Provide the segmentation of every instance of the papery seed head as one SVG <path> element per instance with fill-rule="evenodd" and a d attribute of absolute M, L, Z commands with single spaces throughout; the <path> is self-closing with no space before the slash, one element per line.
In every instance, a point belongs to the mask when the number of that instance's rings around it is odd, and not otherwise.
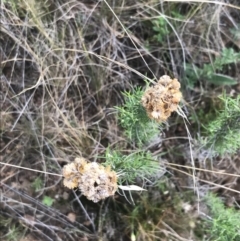
<path fill-rule="evenodd" d="M 142 97 L 141 101 L 143 106 L 146 110 L 147 114 L 149 118 L 154 119 L 159 122 L 165 121 L 171 114 L 171 112 L 176 111 L 179 103 L 182 97 L 182 95 L 180 91 L 179 92 L 180 84 L 177 79 L 172 79 L 168 76 L 164 74 L 155 85 L 147 89 Z"/>
<path fill-rule="evenodd" d="M 63 167 L 63 175 L 64 177 L 68 177 L 74 173 L 76 172 L 76 167 L 74 163 L 70 163 L 66 165 Z"/>
<path fill-rule="evenodd" d="M 63 185 L 68 188 L 71 189 L 78 187 L 78 182 L 76 178 L 75 179 L 69 178 L 65 178 L 63 181 Z"/>

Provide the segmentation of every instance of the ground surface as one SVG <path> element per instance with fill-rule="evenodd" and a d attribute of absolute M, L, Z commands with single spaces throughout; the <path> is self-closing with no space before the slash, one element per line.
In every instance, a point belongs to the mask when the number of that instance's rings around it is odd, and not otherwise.
<path fill-rule="evenodd" d="M 232 85 L 208 81 L 201 76 L 195 79 L 186 75 L 186 66 L 191 65 L 203 69 L 204 64 L 211 64 L 222 52 L 223 48 L 231 48 L 238 54 L 240 47 L 240 5 L 238 1 L 217 1 L 211 4 L 201 0 L 190 3 L 163 1 L 67 1 L 63 0 L 39 2 L 34 0 L 2 0 L 1 5 L 1 27 L 0 44 L 1 80 L 0 93 L 1 97 L 0 188 L 0 240 L 42 241 L 53 240 L 71 240 L 75 241 L 100 240 L 209 240 L 204 232 L 203 217 L 209 216 L 209 209 L 203 201 L 204 195 L 210 191 L 219 195 L 227 206 L 239 209 L 240 201 L 240 168 L 239 151 L 230 155 L 219 156 L 211 154 L 211 148 L 205 148 L 200 140 L 205 138 L 204 127 L 214 116 L 219 108 L 218 96 L 224 92 L 234 98 L 240 94 L 240 62 L 232 61 L 215 71 L 228 76 L 235 81 Z M 190 123 L 174 112 L 159 132 L 155 141 L 143 147 L 161 160 L 162 173 L 150 178 L 148 183 L 137 179 L 133 184 L 145 186 L 149 192 L 133 192 L 132 202 L 128 192 L 124 198 L 122 191 L 99 203 L 94 203 L 88 200 L 77 190 L 70 190 L 62 185 L 62 167 L 78 156 L 103 164 L 107 147 L 128 154 L 137 151 L 139 147 L 129 141 L 118 121 L 115 106 L 121 106 L 124 102 L 123 91 L 131 91 L 137 87 L 146 87 L 146 80 L 157 80 L 165 73 L 180 80 L 183 98 L 181 106 Z M 193 165 L 197 169 L 193 173 Z"/>

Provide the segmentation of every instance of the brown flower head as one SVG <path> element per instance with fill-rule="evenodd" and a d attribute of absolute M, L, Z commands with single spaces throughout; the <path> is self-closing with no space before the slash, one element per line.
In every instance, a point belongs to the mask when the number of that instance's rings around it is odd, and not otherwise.
<path fill-rule="evenodd" d="M 179 89 L 180 89 L 180 84 L 177 79 L 171 79 L 169 76 L 165 75 L 160 78 L 160 79 L 157 83 L 157 84 L 152 87 L 148 88 L 145 92 L 142 98 L 142 104 L 146 110 L 147 114 L 149 118 L 154 119 L 159 122 L 166 121 L 173 111 L 176 111 L 180 101 L 182 97 L 182 95 Z"/>
<path fill-rule="evenodd" d="M 104 167 L 96 162 L 88 163 L 86 159 L 82 158 L 76 158 L 73 162 L 64 166 L 63 171 L 64 180 L 63 184 L 70 189 L 78 187 L 81 191 L 83 195 L 85 195 L 88 199 L 94 201 L 92 202 L 97 202 L 108 197 L 112 195 L 116 192 L 117 188 L 117 176 L 116 172 L 110 170 L 110 167 Z"/>
<path fill-rule="evenodd" d="M 75 163 L 73 162 L 68 164 L 63 167 L 63 172 L 64 180 L 63 182 L 64 186 L 65 186 L 71 189 L 76 188 L 78 185 L 78 174 Z"/>

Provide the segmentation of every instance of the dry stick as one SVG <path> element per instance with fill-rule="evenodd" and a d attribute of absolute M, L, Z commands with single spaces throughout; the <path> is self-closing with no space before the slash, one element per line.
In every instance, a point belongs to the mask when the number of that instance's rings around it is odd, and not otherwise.
<path fill-rule="evenodd" d="M 90 222 L 92 226 L 94 234 L 95 232 L 96 234 L 95 226 L 92 220 L 88 214 L 80 200 L 76 194 L 74 190 L 71 191 L 73 192 L 75 197 L 77 201 L 81 207 L 87 218 Z"/>
<path fill-rule="evenodd" d="M 44 209 L 44 210 L 37 209 L 40 214 L 44 214 L 49 218 L 51 218 L 60 222 L 66 226 L 70 226 L 72 228 L 76 227 L 70 222 L 68 221 L 67 216 L 61 213 L 55 209 L 47 206 L 41 203 L 40 201 L 33 198 L 26 193 L 18 190 L 6 184 L 2 183 L 3 186 L 8 189 L 15 193 L 21 197 L 26 199 L 31 202 L 34 203 Z M 87 231 L 89 232 L 90 230 L 82 224 L 78 222 L 76 223 L 79 225 Z M 35 210 L 36 207 L 32 205 L 29 205 L 28 207 L 33 210 Z M 52 216 L 44 212 L 46 210 L 51 211 Z M 11 202 L 14 200 L 8 197 L 7 198 L 5 202 L 7 202 L 9 199 Z M 16 203 L 19 203 L 17 202 L 19 201 L 15 200 Z"/>
<path fill-rule="evenodd" d="M 27 170 L 41 173 L 58 176 L 62 177 L 64 175 L 59 174 L 46 172 L 33 169 L 19 166 L 14 165 L 6 163 L 0 162 L 0 164 L 4 165 L 18 168 Z M 222 185 L 218 184 L 208 181 L 199 178 L 195 178 L 199 181 L 204 182 L 211 185 L 226 189 L 227 190 L 240 194 L 240 192 L 231 188 L 226 187 Z M 239 175 L 238 175 L 227 173 L 216 172 L 208 170 L 206 170 L 204 171 L 218 173 L 226 175 L 235 176 L 239 177 Z M 178 171 L 184 174 L 193 177 L 190 174 L 180 170 L 173 167 L 170 168 L 173 170 Z M 91 223 L 94 229 L 94 233 L 95 231 L 95 227 L 93 223 L 88 214 L 84 211 Z M 205 170 L 203 169 L 202 169 L 194 167 L 184 166 L 184 167 L 188 168 L 192 168 L 195 170 Z M 79 204 L 82 206 L 82 205 L 79 199 L 78 200 Z M 177 164 L 173 164 L 167 163 L 171 165 L 176 165 L 177 167 Z M 75 193 L 74 191 L 74 195 L 76 195 Z M 83 210 L 85 210 L 83 207 Z M 181 166 L 180 164 L 179 166 Z"/>
<path fill-rule="evenodd" d="M 14 165 L 6 163 L 0 162 L 0 164 L 7 166 L 15 167 L 16 168 L 23 169 L 36 172 L 52 175 L 63 177 L 61 176 L 63 175 L 59 174 L 46 172 L 33 169 L 19 166 Z M 191 169 L 199 170 L 209 172 L 232 176 L 239 177 L 239 175 L 228 173 L 217 172 L 209 170 L 206 170 L 199 168 L 187 166 L 184 166 L 176 164 L 170 163 L 166 163 L 172 166 L 181 166 L 186 168 Z M 236 190 L 226 187 L 222 185 L 218 184 L 212 182 L 197 178 L 198 180 L 199 181 L 215 186 L 226 189 L 227 190 L 240 194 L 240 192 Z M 173 170 L 178 171 L 186 175 L 193 176 L 185 172 L 180 170 L 173 167 L 170 168 Z M 91 221 L 91 225 L 92 223 L 94 229 L 95 231 L 95 227 L 92 221 Z M 91 220 L 90 218 L 88 215 L 88 219 Z M 76 196 L 75 192 L 74 193 Z M 81 203 L 80 205 L 82 206 Z M 85 213 L 86 215 L 86 212 Z"/>
<path fill-rule="evenodd" d="M 208 181 L 201 179 L 196 177 L 197 180 L 203 182 L 204 182 L 211 185 L 221 188 L 234 192 L 240 194 L 240 191 L 234 190 L 236 189 L 229 188 L 225 186 L 218 184 Z M 182 173 L 192 177 L 192 175 L 190 175 L 190 174 L 176 168 L 171 167 L 172 170 L 178 171 Z"/>
<path fill-rule="evenodd" d="M 21 169 L 32 171 L 46 174 L 58 176 L 62 177 L 64 175 L 55 173 L 51 173 L 44 171 L 42 171 L 38 170 L 25 167 L 23 167 L 11 164 L 0 162 L 0 164 L 7 166 L 9 166 Z"/>
<path fill-rule="evenodd" d="M 199 3 L 211 3 L 213 4 L 225 6 L 233 8 L 240 10 L 240 7 L 239 7 L 235 5 L 222 2 L 217 1 L 205 0 L 162 0 L 165 2 L 178 2 L 178 3 L 180 2 L 185 3 L 183 2 L 188 3 L 192 2 Z"/>
<path fill-rule="evenodd" d="M 171 231 L 167 231 L 168 236 L 169 234 L 173 236 L 174 237 L 178 238 L 178 240 L 185 241 L 189 241 L 189 239 L 186 239 L 179 236 L 177 232 L 168 225 L 168 224 L 161 220 L 160 222 L 167 228 Z"/>
<path fill-rule="evenodd" d="M 220 171 L 216 171 L 204 169 L 195 167 L 187 166 L 182 165 L 178 164 L 165 162 L 166 165 L 181 167 L 188 169 L 192 169 L 194 168 L 196 170 L 207 172 L 213 173 L 216 174 L 220 174 L 230 176 L 236 177 L 240 177 L 240 175 L 238 174 L 227 173 Z"/>
<path fill-rule="evenodd" d="M 213 173 L 218 174 L 229 176 L 238 177 L 240 177 L 240 175 L 237 174 L 227 173 L 219 171 L 215 171 L 199 168 L 190 166 L 186 166 L 178 164 L 171 163 L 165 162 L 163 162 L 167 165 L 172 166 L 182 167 L 188 169 L 193 169 L 201 171 Z M 31 171 L 42 173 L 52 175 L 58 176 L 62 177 L 64 175 L 60 174 L 47 172 L 38 170 L 25 167 L 23 167 L 11 164 L 0 162 L 0 164 L 7 166 L 15 167 L 15 168 L 28 170 Z M 179 169 L 174 169 L 176 170 L 178 170 Z M 173 169 L 174 168 L 170 167 L 171 168 Z"/>
<path fill-rule="evenodd" d="M 198 189 L 196 187 L 196 173 L 195 164 L 193 156 L 192 145 L 191 141 L 192 139 L 191 135 L 186 122 L 187 120 L 188 124 L 189 122 L 186 115 L 185 114 L 179 106 L 178 107 L 177 112 L 183 119 L 184 123 L 187 133 L 188 137 L 189 137 L 188 139 L 190 151 L 190 155 L 192 166 L 192 175 L 194 186 L 195 191 L 196 189 L 198 200 L 200 196 Z M 198 209 L 199 211 L 199 207 L 198 205 Z M 185 120 L 186 118 L 186 121 Z"/>
<path fill-rule="evenodd" d="M 4 64 L 10 62 L 21 61 L 25 60 L 24 61 L 34 62 L 33 61 L 32 59 L 24 58 L 25 59 L 21 58 L 11 58 L 13 59 L 9 59 L 1 62 L 1 64 Z"/>

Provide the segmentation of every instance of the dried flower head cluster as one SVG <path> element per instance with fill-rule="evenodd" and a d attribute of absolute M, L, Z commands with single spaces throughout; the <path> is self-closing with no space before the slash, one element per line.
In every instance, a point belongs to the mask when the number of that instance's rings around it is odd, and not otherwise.
<path fill-rule="evenodd" d="M 108 197 L 112 195 L 116 192 L 117 188 L 117 176 L 116 172 L 110 170 L 110 167 L 104 167 L 96 162 L 88 163 L 86 159 L 82 158 L 75 158 L 74 162 L 68 164 L 64 166 L 63 171 L 64 180 L 63 185 L 71 189 L 78 187 L 81 191 L 83 195 L 85 195 L 88 199 L 94 201 L 92 202 L 97 202 Z"/>
<path fill-rule="evenodd" d="M 182 96 L 182 95 L 179 89 L 180 89 L 180 84 L 177 79 L 171 79 L 169 76 L 165 75 L 160 78 L 160 79 L 157 83 L 157 84 L 152 87 L 148 88 L 145 92 L 142 98 L 142 104 L 146 110 L 147 114 L 149 118 L 154 119 L 159 122 L 166 121 L 173 111 L 176 111 Z"/>

